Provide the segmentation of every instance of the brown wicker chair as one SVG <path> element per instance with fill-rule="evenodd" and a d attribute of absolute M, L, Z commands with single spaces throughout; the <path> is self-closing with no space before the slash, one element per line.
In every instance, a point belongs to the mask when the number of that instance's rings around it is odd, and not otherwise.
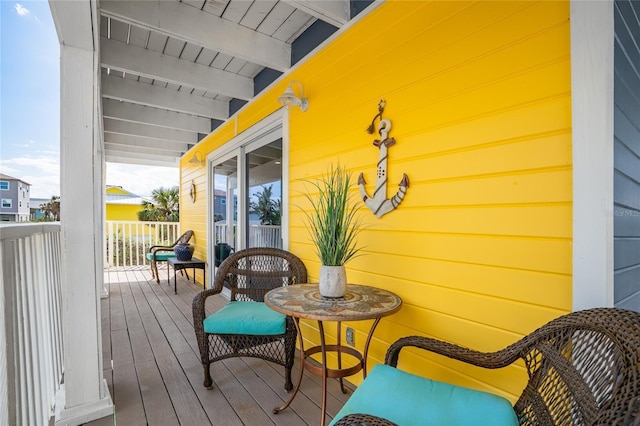
<path fill-rule="evenodd" d="M 270 310 L 264 303 L 264 296 L 271 289 L 285 285 L 290 285 L 307 282 L 306 268 L 300 259 L 287 251 L 275 248 L 250 248 L 233 253 L 223 261 L 216 273 L 213 288 L 200 293 L 193 299 L 193 315 L 195 332 L 199 347 L 204 373 L 204 386 L 209 389 L 213 386 L 210 371 L 210 363 L 232 357 L 256 357 L 285 366 L 285 388 L 288 392 L 293 388 L 291 373 L 295 354 L 296 330 L 292 319 Z M 255 332 L 244 334 L 239 333 L 252 325 L 240 324 L 242 318 L 259 315 L 260 311 L 269 315 L 280 316 L 280 326 L 284 329 L 277 334 L 273 331 Z M 230 303 L 206 319 L 205 304 L 207 297 L 221 293 L 224 287 L 230 288 Z M 235 302 L 243 302 L 242 307 L 249 310 L 239 314 L 233 313 L 239 317 L 221 317 L 221 312 L 238 312 L 228 309 L 241 306 Z M 218 326 L 219 331 L 209 333 L 204 329 L 211 324 Z"/>
<path fill-rule="evenodd" d="M 193 235 L 193 230 L 188 230 L 179 237 L 172 245 L 168 246 L 157 245 L 150 247 L 146 255 L 147 259 L 151 261 L 151 271 L 152 277 L 158 284 L 160 281 L 157 266 L 157 262 L 166 262 L 169 257 L 175 257 L 173 250 L 176 245 L 181 244 L 188 244 Z"/>
<path fill-rule="evenodd" d="M 448 343 L 424 337 L 405 337 L 392 344 L 387 353 L 385 363 L 396 368 L 401 349 L 405 347 L 417 347 L 477 366 L 493 369 L 507 366 L 521 358 L 528 371 L 529 381 L 514 407 L 518 422 L 523 425 L 640 425 L 640 313 L 614 308 L 597 308 L 568 314 L 554 320 L 515 343 L 502 350 L 492 353 L 483 353 Z M 385 425 L 392 426 L 393 422 L 372 415 L 364 410 L 350 413 L 343 410 L 336 417 L 335 426 Z M 357 390 L 351 398 L 359 398 Z"/>

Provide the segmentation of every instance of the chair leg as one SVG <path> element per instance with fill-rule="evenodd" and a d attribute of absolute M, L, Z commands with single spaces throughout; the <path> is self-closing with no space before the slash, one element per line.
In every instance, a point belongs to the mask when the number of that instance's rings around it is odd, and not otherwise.
<path fill-rule="evenodd" d="M 285 367 L 285 386 L 284 386 L 286 391 L 289 392 L 293 389 L 293 385 L 291 377 L 292 371 L 291 367 Z"/>
<path fill-rule="evenodd" d="M 211 389 L 213 388 L 211 375 L 210 374 L 210 363 L 203 363 L 204 381 L 204 387 L 207 389 Z"/>
<path fill-rule="evenodd" d="M 160 283 L 158 270 L 157 267 L 157 262 L 153 261 L 152 264 L 153 269 L 155 274 L 155 279 L 158 284 Z"/>

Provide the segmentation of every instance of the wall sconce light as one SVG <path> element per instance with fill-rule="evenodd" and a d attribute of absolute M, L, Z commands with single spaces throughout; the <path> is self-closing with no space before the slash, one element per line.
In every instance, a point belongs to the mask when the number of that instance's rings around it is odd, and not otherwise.
<path fill-rule="evenodd" d="M 197 150 L 189 161 L 190 164 L 204 166 L 205 162 L 203 155 L 198 151 Z"/>
<path fill-rule="evenodd" d="M 284 93 L 284 94 L 278 97 L 278 102 L 288 109 L 292 106 L 300 106 L 301 111 L 304 112 L 308 109 L 308 99 L 304 97 L 303 88 L 300 82 L 296 80 L 292 80 L 289 84 Z M 298 86 L 299 90 L 299 98 L 295 93 L 293 87 L 294 82 Z"/>

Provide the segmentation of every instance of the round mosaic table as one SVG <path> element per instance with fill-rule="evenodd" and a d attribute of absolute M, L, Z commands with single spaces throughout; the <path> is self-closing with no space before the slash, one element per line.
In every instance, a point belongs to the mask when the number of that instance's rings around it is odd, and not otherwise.
<path fill-rule="evenodd" d="M 363 370 L 363 377 L 366 377 L 366 363 L 368 350 L 373 333 L 381 318 L 397 312 L 401 308 L 402 300 L 394 293 L 378 288 L 356 284 L 348 284 L 345 296 L 341 298 L 325 298 L 320 295 L 318 284 L 299 284 L 272 289 L 265 295 L 265 302 L 271 309 L 292 317 L 298 333 L 301 367 L 297 383 L 289 399 L 284 405 L 273 409 L 274 415 L 287 408 L 296 396 L 302 380 L 304 369 L 322 377 L 322 393 L 321 426 L 325 425 L 327 378 L 339 378 L 343 394 L 347 392 L 341 379 Z M 354 348 L 341 345 L 341 321 L 374 320 L 369 332 L 362 353 Z M 299 323 L 300 319 L 317 320 L 319 329 L 321 344 L 305 350 Z M 336 344 L 326 344 L 323 321 L 333 321 L 337 323 Z M 337 354 L 338 368 L 328 368 L 326 356 L 330 351 Z M 357 361 L 354 366 L 342 368 L 342 353 L 353 356 Z M 319 367 L 309 356 L 321 353 L 322 360 Z"/>

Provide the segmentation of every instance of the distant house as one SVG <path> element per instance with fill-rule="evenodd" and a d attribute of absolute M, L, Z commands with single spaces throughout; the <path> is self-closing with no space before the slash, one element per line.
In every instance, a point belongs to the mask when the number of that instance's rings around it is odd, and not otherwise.
<path fill-rule="evenodd" d="M 138 221 L 138 213 L 142 208 L 143 202 L 154 202 L 151 200 L 140 196 L 124 189 L 120 186 L 113 186 L 107 185 L 106 192 L 106 212 L 105 216 L 107 221 Z"/>
<path fill-rule="evenodd" d="M 225 220 L 227 215 L 227 201 L 226 192 L 219 189 L 215 189 L 214 196 L 214 215 L 216 221 Z M 237 206 L 237 197 L 234 196 L 234 201 Z"/>
<path fill-rule="evenodd" d="M 30 219 L 30 184 L 17 178 L 0 173 L 0 221 L 7 222 L 28 222 Z"/>
<path fill-rule="evenodd" d="M 42 205 L 47 203 L 51 201 L 51 199 L 43 198 L 30 198 L 30 217 L 32 221 L 41 219 L 45 215 L 41 207 Z"/>

